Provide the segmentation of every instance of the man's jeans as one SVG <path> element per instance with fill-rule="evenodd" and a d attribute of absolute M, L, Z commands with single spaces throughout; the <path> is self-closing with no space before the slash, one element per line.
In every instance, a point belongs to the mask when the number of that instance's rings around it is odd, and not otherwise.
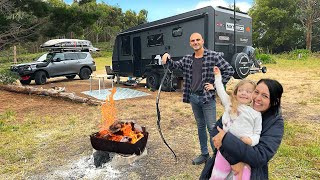
<path fill-rule="evenodd" d="M 212 150 L 213 152 L 214 150 L 214 146 L 212 140 L 213 128 L 216 122 L 216 103 L 215 99 L 212 99 L 204 104 L 202 101 L 203 97 L 191 93 L 190 96 L 190 103 L 197 123 L 199 140 L 200 142 L 201 154 L 208 154 L 207 137 L 207 133 L 206 128 L 208 129 L 210 136 L 210 142 Z"/>

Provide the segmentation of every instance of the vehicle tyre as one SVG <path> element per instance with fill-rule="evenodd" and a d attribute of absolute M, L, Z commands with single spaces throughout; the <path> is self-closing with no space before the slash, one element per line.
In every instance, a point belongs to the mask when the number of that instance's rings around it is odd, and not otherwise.
<path fill-rule="evenodd" d="M 47 79 L 46 74 L 44 71 L 38 71 L 37 73 L 36 71 L 35 77 L 35 81 L 37 85 L 41 85 L 45 84 Z"/>
<path fill-rule="evenodd" d="M 91 70 L 88 68 L 85 67 L 81 69 L 79 75 L 80 79 L 84 80 L 85 79 L 89 79 L 91 74 Z"/>
<path fill-rule="evenodd" d="M 232 67 L 234 68 L 235 72 L 233 76 L 234 78 L 238 79 L 242 79 L 246 77 L 250 74 L 250 70 L 252 63 L 251 63 L 249 58 L 248 55 L 242 52 L 240 53 L 236 53 L 233 57 L 231 63 Z"/>
<path fill-rule="evenodd" d="M 70 75 L 66 76 L 66 78 L 71 80 L 75 78 L 76 75 Z"/>
<path fill-rule="evenodd" d="M 31 79 L 27 79 L 29 80 L 20 80 L 20 83 L 23 85 L 29 85 L 31 83 Z"/>
<path fill-rule="evenodd" d="M 161 90 L 164 91 L 170 91 L 172 88 L 172 84 L 171 77 L 169 76 L 172 76 L 168 74 L 164 80 L 163 85 L 162 83 Z"/>
<path fill-rule="evenodd" d="M 158 88 L 160 84 L 160 79 L 158 74 L 154 73 L 150 73 L 147 77 L 146 81 L 147 87 L 153 89 L 153 90 L 158 89 Z"/>

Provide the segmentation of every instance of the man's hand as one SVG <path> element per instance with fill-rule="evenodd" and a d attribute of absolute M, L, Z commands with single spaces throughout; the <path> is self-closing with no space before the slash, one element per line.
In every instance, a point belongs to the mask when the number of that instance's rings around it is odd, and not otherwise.
<path fill-rule="evenodd" d="M 221 75 L 220 69 L 216 66 L 214 66 L 214 75 Z"/>
<path fill-rule="evenodd" d="M 248 137 L 241 137 L 240 139 L 246 144 L 248 145 L 252 145 L 252 139 Z"/>
<path fill-rule="evenodd" d="M 171 54 L 166 53 L 164 55 L 163 53 L 162 60 L 162 64 L 166 64 L 167 60 L 171 58 L 170 55 Z"/>
<path fill-rule="evenodd" d="M 222 144 L 222 140 L 226 133 L 225 132 L 225 131 L 218 126 L 217 125 L 217 129 L 219 132 L 217 135 L 212 138 L 214 145 L 218 150 L 220 148 Z"/>
<path fill-rule="evenodd" d="M 213 90 L 214 90 L 214 85 L 210 83 L 205 83 L 204 88 L 206 91 Z"/>

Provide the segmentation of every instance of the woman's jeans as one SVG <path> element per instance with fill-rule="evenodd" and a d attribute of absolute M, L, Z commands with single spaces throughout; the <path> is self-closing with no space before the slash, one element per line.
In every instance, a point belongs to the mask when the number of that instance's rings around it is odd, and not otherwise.
<path fill-rule="evenodd" d="M 207 132 L 206 130 L 207 128 L 210 135 L 210 142 L 212 150 L 213 152 L 214 150 L 214 146 L 212 140 L 213 134 L 213 128 L 216 122 L 216 103 L 215 99 L 212 99 L 204 104 L 202 100 L 203 100 L 203 96 L 196 95 L 191 93 L 190 96 L 190 102 L 197 124 L 199 141 L 200 141 L 201 154 L 204 155 L 209 153 L 207 143 Z"/>

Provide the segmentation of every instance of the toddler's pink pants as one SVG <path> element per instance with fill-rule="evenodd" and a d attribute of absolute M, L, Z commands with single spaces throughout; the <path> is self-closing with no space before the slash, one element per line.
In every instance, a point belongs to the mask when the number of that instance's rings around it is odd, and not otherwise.
<path fill-rule="evenodd" d="M 220 152 L 221 151 L 218 151 L 216 156 L 214 165 L 210 179 L 211 180 L 225 180 L 231 171 L 232 171 L 231 166 L 228 161 L 224 158 Z M 233 176 L 233 180 L 250 180 L 251 170 L 249 166 L 245 165 L 242 171 L 242 177 L 239 177 L 239 175 L 235 176 Z"/>

